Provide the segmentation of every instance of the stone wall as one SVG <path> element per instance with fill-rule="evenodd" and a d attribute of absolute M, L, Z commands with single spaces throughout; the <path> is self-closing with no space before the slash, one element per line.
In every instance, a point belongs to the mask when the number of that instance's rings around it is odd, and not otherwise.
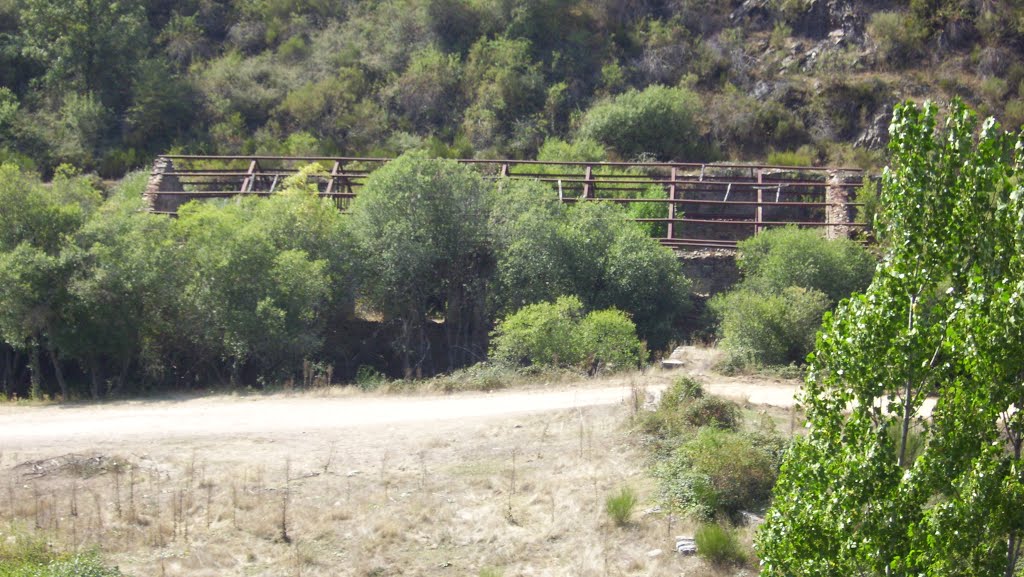
<path fill-rule="evenodd" d="M 736 250 L 718 249 L 703 249 L 699 250 L 682 250 L 678 252 L 684 275 L 693 282 L 693 292 L 702 295 L 713 295 L 730 289 L 740 278 L 739 270 L 736 263 Z"/>
<path fill-rule="evenodd" d="M 163 157 L 157 157 L 154 163 L 153 169 L 143 196 L 150 211 L 165 212 L 174 212 L 187 198 L 183 196 L 160 195 L 160 191 L 183 191 L 183 185 L 177 177 L 166 173 L 175 171 L 173 160 Z"/>

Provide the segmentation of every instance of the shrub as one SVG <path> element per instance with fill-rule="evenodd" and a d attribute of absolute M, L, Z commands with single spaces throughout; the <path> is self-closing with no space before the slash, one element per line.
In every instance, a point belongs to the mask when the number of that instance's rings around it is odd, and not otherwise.
<path fill-rule="evenodd" d="M 868 34 L 874 41 L 878 50 L 878 57 L 886 66 L 896 69 L 903 68 L 922 56 L 927 33 L 916 26 L 912 19 L 901 13 L 895 12 L 877 12 L 872 15 L 868 24 Z"/>
<path fill-rule="evenodd" d="M 708 396 L 696 399 L 684 406 L 682 414 L 683 420 L 692 427 L 712 427 L 730 430 L 736 430 L 743 418 L 739 407 L 735 402 L 715 396 Z"/>
<path fill-rule="evenodd" d="M 636 328 L 626 314 L 614 309 L 595 311 L 583 316 L 583 305 L 577 296 L 560 297 L 553 303 L 541 303 L 529 305 L 510 315 L 500 322 L 493 335 L 491 357 L 503 364 L 585 368 L 591 374 L 604 370 L 637 367 L 646 356 L 646 349 L 636 336 Z"/>
<path fill-rule="evenodd" d="M 846 239 L 828 240 L 816 231 L 791 226 L 772 230 L 743 241 L 739 245 L 738 264 L 744 276 L 743 287 L 767 294 L 777 293 L 790 286 L 795 286 L 823 291 L 834 304 L 854 292 L 864 291 L 870 283 L 875 267 L 875 260 L 869 252 L 857 243 Z"/>
<path fill-rule="evenodd" d="M 0 544 L 0 574 L 4 577 L 118 577 L 123 574 L 115 567 L 109 567 L 104 565 L 96 552 L 92 551 L 72 554 L 59 553 L 52 550 L 46 539 L 24 533 L 15 528 Z"/>
<path fill-rule="evenodd" d="M 761 508 L 766 505 L 778 473 L 778 461 L 765 441 L 741 433 L 707 427 L 700 430 L 693 438 L 679 446 L 670 459 L 656 467 L 656 474 L 661 482 L 663 496 L 670 507 L 691 513 L 698 518 L 707 519 L 723 516 L 735 518 L 744 510 Z"/>
<path fill-rule="evenodd" d="M 490 236 L 494 240 L 497 263 L 490 303 L 497 316 L 505 315 L 527 304 L 553 300 L 562 295 L 577 294 L 587 310 L 615 308 L 627 313 L 636 325 L 638 334 L 655 350 L 663 349 L 674 336 L 677 324 L 690 305 L 688 280 L 683 276 L 679 260 L 673 252 L 648 236 L 631 221 L 623 208 L 605 202 L 587 202 L 568 207 L 556 202 L 537 202 L 555 197 L 550 188 L 536 181 L 515 180 L 498 183 L 490 221 Z"/>
<path fill-rule="evenodd" d="M 641 92 L 634 89 L 597 103 L 583 117 L 580 133 L 583 137 L 594 139 L 613 149 L 623 158 L 635 158 L 647 153 L 652 154 L 662 160 L 692 160 L 704 154 L 695 120 L 696 112 L 700 107 L 698 97 L 688 89 L 654 85 Z"/>
<path fill-rule="evenodd" d="M 722 338 L 720 345 L 728 351 L 731 362 L 740 366 L 783 365 L 793 362 L 802 362 L 813 348 L 815 336 L 823 316 L 830 304 L 828 297 L 818 290 L 787 286 L 780 294 L 759 292 L 742 287 L 728 293 L 714 297 L 709 304 L 716 316 L 720 319 L 719 332 Z"/>
<path fill-rule="evenodd" d="M 577 331 L 578 349 L 586 358 L 591 373 L 626 368 L 637 368 L 647 356 L 645 345 L 636 337 L 636 327 L 626 314 L 616 309 L 606 309 L 589 313 L 581 322 Z"/>
<path fill-rule="evenodd" d="M 623 486 L 617 494 L 611 495 L 606 498 L 605 507 L 607 513 L 617 527 L 622 527 L 628 525 L 631 519 L 633 511 L 637 502 L 637 497 L 634 491 L 628 486 Z"/>
<path fill-rule="evenodd" d="M 735 530 L 715 523 L 707 523 L 699 526 L 695 534 L 698 555 L 715 565 L 721 566 L 730 565 L 740 565 L 746 562 L 747 558 L 746 554 L 736 535 Z"/>
<path fill-rule="evenodd" d="M 582 358 L 575 335 L 583 310 L 582 304 L 577 296 L 560 297 L 553 303 L 540 303 L 526 306 L 500 321 L 493 334 L 491 357 L 499 362 L 517 365 L 528 364 L 558 366 L 571 366 L 579 364 Z"/>
<path fill-rule="evenodd" d="M 742 414 L 738 405 L 731 401 L 711 396 L 705 396 L 702 385 L 697 381 L 689 377 L 680 377 L 662 393 L 658 406 L 654 411 L 643 413 L 640 420 L 640 429 L 653 439 L 657 451 L 674 450 L 677 439 L 701 427 L 712 427 L 736 431 L 742 420 Z"/>

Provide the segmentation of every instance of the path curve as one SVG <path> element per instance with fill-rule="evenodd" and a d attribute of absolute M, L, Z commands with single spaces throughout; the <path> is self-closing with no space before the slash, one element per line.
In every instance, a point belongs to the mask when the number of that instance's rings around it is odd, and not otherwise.
<path fill-rule="evenodd" d="M 275 395 L 260 397 L 219 396 L 181 400 L 132 401 L 95 405 L 56 405 L 37 407 L 10 405 L 0 407 L 0 444 L 9 447 L 91 441 L 106 442 L 178 439 L 256 433 L 261 434 L 324 431 L 361 427 L 390 426 L 528 414 L 627 402 L 633 396 L 629 383 L 616 386 L 583 385 L 569 388 L 516 390 L 448 395 L 382 396 L 374 395 L 317 396 L 313 395 Z M 796 386 L 788 383 L 756 384 L 737 382 L 713 383 L 706 385 L 707 392 L 753 403 L 786 407 L 792 405 Z M 656 395 L 665 385 L 652 383 L 644 390 Z"/>

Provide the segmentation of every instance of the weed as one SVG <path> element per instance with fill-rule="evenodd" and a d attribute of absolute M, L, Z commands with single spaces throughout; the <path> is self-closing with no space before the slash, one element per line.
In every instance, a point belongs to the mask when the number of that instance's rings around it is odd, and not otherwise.
<path fill-rule="evenodd" d="M 629 486 L 623 486 L 618 493 L 607 497 L 605 504 L 605 510 L 616 526 L 621 527 L 628 525 L 631 520 L 632 514 L 638 500 L 635 492 Z"/>
<path fill-rule="evenodd" d="M 747 560 L 747 556 L 734 530 L 715 523 L 701 524 L 695 533 L 695 539 L 697 547 L 697 554 L 717 566 L 734 565 L 743 565 Z"/>

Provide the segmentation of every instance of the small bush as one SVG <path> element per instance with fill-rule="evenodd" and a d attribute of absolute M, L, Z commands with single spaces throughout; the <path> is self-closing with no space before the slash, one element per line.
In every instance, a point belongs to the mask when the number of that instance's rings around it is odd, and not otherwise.
<path fill-rule="evenodd" d="M 579 133 L 585 138 L 594 139 L 615 150 L 620 158 L 633 159 L 646 153 L 652 154 L 660 160 L 692 160 L 702 155 L 703 151 L 695 118 L 701 106 L 698 97 L 688 89 L 655 85 L 647 88 L 641 92 L 634 89 L 612 98 L 597 103 L 584 115 Z"/>
<path fill-rule="evenodd" d="M 555 303 L 540 303 L 526 306 L 500 321 L 492 336 L 491 358 L 500 364 L 521 366 L 572 367 L 586 370 L 591 374 L 603 371 L 637 367 L 646 356 L 646 349 L 636 335 L 636 327 L 626 314 L 614 309 L 595 311 L 582 317 L 583 305 L 576 296 L 558 298 Z"/>
<path fill-rule="evenodd" d="M 0 576 L 7 577 L 119 577 L 123 574 L 115 567 L 109 567 L 104 565 L 96 552 L 92 551 L 83 553 L 67 554 L 53 551 L 44 538 L 24 533 L 19 530 L 12 530 L 9 537 L 4 538 L 3 532 L 0 532 L 0 569 Z"/>
<path fill-rule="evenodd" d="M 584 354 L 591 373 L 619 370 L 638 367 L 648 354 L 642 342 L 637 338 L 635 325 L 626 314 L 616 309 L 607 309 L 589 313 L 581 322 L 576 333 L 578 350 Z"/>
<path fill-rule="evenodd" d="M 795 228 L 791 226 L 772 230 L 743 241 L 739 245 L 738 264 L 744 276 L 743 286 L 765 294 L 777 293 L 790 286 L 797 286 L 824 292 L 834 304 L 854 292 L 864 291 L 872 279 L 875 267 L 875 261 L 871 254 L 858 244 L 846 239 L 827 239 L 815 230 Z"/>
<path fill-rule="evenodd" d="M 582 304 L 576 296 L 559 297 L 554 303 L 540 303 L 526 306 L 500 321 L 493 334 L 491 356 L 495 361 L 515 365 L 576 366 L 583 358 L 577 347 L 576 330 L 582 316 Z"/>
<path fill-rule="evenodd" d="M 712 427 L 729 430 L 736 430 L 742 420 L 742 416 L 739 406 L 734 402 L 716 396 L 709 396 L 696 399 L 686 405 L 683 411 L 683 420 L 692 427 Z"/>
<path fill-rule="evenodd" d="M 623 486 L 618 493 L 607 497 L 605 507 L 607 513 L 617 527 L 622 527 L 628 525 L 631 519 L 633 511 L 637 502 L 637 497 L 634 491 L 628 486 Z"/>
<path fill-rule="evenodd" d="M 712 523 L 701 525 L 694 534 L 697 547 L 697 554 L 716 566 L 741 565 L 746 562 L 747 556 L 733 529 L 727 528 L 717 524 Z"/>
<path fill-rule="evenodd" d="M 755 436 L 708 427 L 700 430 L 693 438 L 679 446 L 671 458 L 657 467 L 656 474 L 660 480 L 664 497 L 668 505 L 676 509 L 688 512 L 701 519 L 710 519 L 722 516 L 735 519 L 742 511 L 762 508 L 767 502 L 778 474 L 778 462 L 774 447 L 763 434 Z"/>
<path fill-rule="evenodd" d="M 830 303 L 826 295 L 818 290 L 788 287 L 779 294 L 761 293 L 743 287 L 714 298 L 709 303 L 712 310 L 720 320 L 719 332 L 722 338 L 721 345 L 729 354 L 728 362 L 737 368 L 770 365 L 784 365 L 794 362 L 802 362 L 813 348 L 816 334 L 820 326 L 823 314 L 828 310 Z"/>
<path fill-rule="evenodd" d="M 899 69 L 907 66 L 922 56 L 927 33 L 916 26 L 914 20 L 899 12 L 877 12 L 872 15 L 868 25 L 868 35 L 876 44 L 878 51 L 878 56 L 882 64 L 893 69 Z"/>
<path fill-rule="evenodd" d="M 698 428 L 707 426 L 736 431 L 742 420 L 742 414 L 738 405 L 731 401 L 717 397 L 705 396 L 702 385 L 697 381 L 689 377 L 680 377 L 667 389 L 663 392 L 656 410 L 644 414 L 640 421 L 641 430 L 658 441 L 671 441 Z"/>

